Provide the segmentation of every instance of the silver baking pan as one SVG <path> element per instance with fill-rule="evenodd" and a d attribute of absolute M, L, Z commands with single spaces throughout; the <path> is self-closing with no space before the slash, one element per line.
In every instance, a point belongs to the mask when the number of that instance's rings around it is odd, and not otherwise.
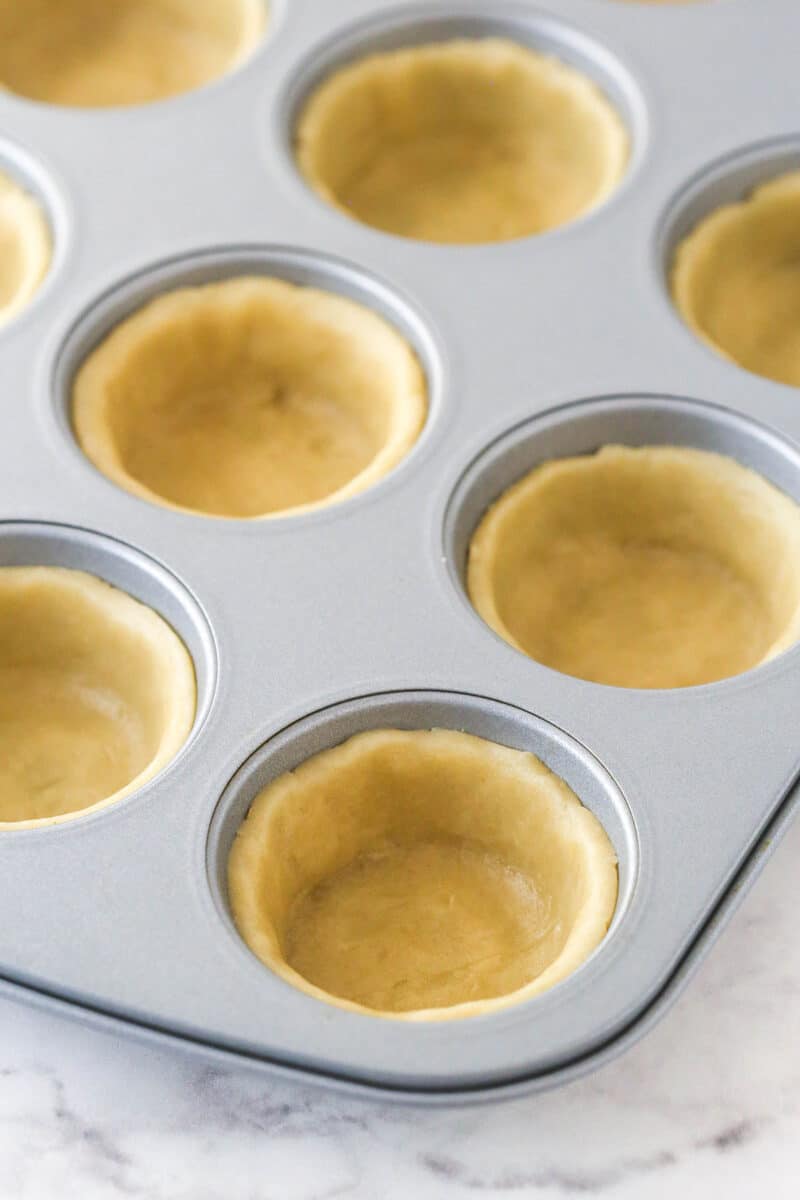
<path fill-rule="evenodd" d="M 630 691 L 563 676 L 518 654 L 483 625 L 466 600 L 463 575 L 468 538 L 489 502 L 539 461 L 612 443 L 693 445 L 735 456 L 800 501 L 800 398 L 796 390 L 746 373 L 697 342 L 671 307 L 666 268 L 677 240 L 705 213 L 800 162 L 797 0 L 717 0 L 676 6 L 577 0 L 536 4 L 278 0 L 261 47 L 239 70 L 206 88 L 163 103 L 117 111 L 54 108 L 0 92 L 0 165 L 42 198 L 57 247 L 51 275 L 27 311 L 0 332 L 0 564 L 54 564 L 90 570 L 156 608 L 179 631 L 194 657 L 200 699 L 193 734 L 171 765 L 134 796 L 59 826 L 0 833 L 0 975 L 7 992 L 100 1022 L 370 1093 L 449 1103 L 546 1088 L 593 1067 L 637 1038 L 672 999 L 757 871 L 796 807 L 800 752 L 800 646 L 749 673 L 714 685 L 671 691 Z M 223 865 L 237 825 L 265 781 L 360 729 L 383 726 L 457 728 L 537 753 L 601 819 L 619 854 L 620 894 L 613 926 L 595 954 L 567 981 L 528 1003 L 466 1021 L 410 1023 L 378 1019 L 320 1003 L 266 971 L 238 938 L 227 908 Z M 120 318 L 166 288 L 239 274 L 264 273 L 341 292 L 385 314 L 413 344 L 427 375 L 431 407 L 423 435 L 399 468 L 367 493 L 306 515 L 251 522 L 205 518 L 148 504 L 112 485 L 78 450 L 68 420 L 69 383 L 84 355 Z M 557 232 L 504 244 L 458 247 L 404 241 L 358 224 L 321 202 L 300 178 L 291 151 L 293 116 L 311 86 L 331 68 L 370 50 L 438 39 L 508 35 L 580 66 L 611 96 L 631 131 L 632 157 L 626 180 L 605 206 Z"/>

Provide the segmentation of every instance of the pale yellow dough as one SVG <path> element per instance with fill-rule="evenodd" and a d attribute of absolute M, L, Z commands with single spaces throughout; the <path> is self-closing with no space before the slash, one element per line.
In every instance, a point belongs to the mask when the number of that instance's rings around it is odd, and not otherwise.
<path fill-rule="evenodd" d="M 670 688 L 703 684 L 743 672 L 789 648 L 800 635 L 800 507 L 759 475 L 724 456 L 689 448 L 608 446 L 596 454 L 544 463 L 507 491 L 487 512 L 471 540 L 467 577 L 468 593 L 477 611 L 501 637 L 536 660 L 561 672 L 602 683 L 638 688 Z"/>
<path fill-rule="evenodd" d="M 36 101 L 83 107 L 101 107 L 147 103 L 195 88 L 229 71 L 253 48 L 262 34 L 266 13 L 265 0 L 0 0 L 0 86 Z"/>
<path fill-rule="evenodd" d="M 692 330 L 715 350 L 753 373 L 800 388 L 800 171 L 794 171 L 760 187 L 747 200 L 722 207 L 700 223 L 678 248 L 672 272 L 672 289 L 676 307 Z"/>
<path fill-rule="evenodd" d="M 393 469 L 416 441 L 426 417 L 426 383 L 416 357 L 402 336 L 374 312 L 341 296 L 264 277 L 247 277 L 171 292 L 156 299 L 118 326 L 84 362 L 73 387 L 73 423 L 80 446 L 97 467 L 123 488 L 150 501 L 190 511 L 233 518 L 252 518 L 301 512 L 337 502 L 364 490 Z"/>
<path fill-rule="evenodd" d="M 255 800 L 237 836 L 229 858 L 228 891 L 234 919 L 245 942 L 268 967 L 303 991 L 341 1007 L 399 1019 L 450 1019 L 487 1013 L 538 995 L 573 972 L 601 942 L 614 913 L 618 886 L 615 853 L 601 825 L 565 784 L 533 756 L 454 730 L 408 731 L 385 729 L 366 732 L 314 757 L 267 786 Z"/>
<path fill-rule="evenodd" d="M 49 226 L 39 202 L 11 178 L 0 171 L 0 326 L 14 317 L 28 304 L 39 287 L 49 267 L 51 259 L 51 236 Z"/>
<path fill-rule="evenodd" d="M 184 644 L 160 616 L 122 591 L 87 573 L 55 567 L 0 567 L 0 829 L 52 824 L 123 799 L 164 768 L 187 738 L 194 720 L 196 700 L 194 668 Z"/>
<path fill-rule="evenodd" d="M 572 67 L 505 39 L 449 41 L 372 55 L 334 73 L 313 94 L 301 114 L 296 133 L 298 165 L 311 185 L 325 200 L 370 226 L 407 237 L 441 243 L 473 243 L 501 241 L 539 233 L 570 221 L 602 202 L 620 182 L 628 161 L 629 138 L 620 116 L 595 84 Z"/>

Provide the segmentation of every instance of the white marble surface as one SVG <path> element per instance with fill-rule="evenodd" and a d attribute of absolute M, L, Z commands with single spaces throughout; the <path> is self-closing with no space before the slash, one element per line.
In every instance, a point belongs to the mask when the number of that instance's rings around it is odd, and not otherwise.
<path fill-rule="evenodd" d="M 800 1195 L 800 931 L 800 826 L 797 822 L 687 992 L 657 1030 L 619 1061 L 565 1090 L 500 1106 L 447 1111 L 400 1108 L 346 1099 L 309 1087 L 273 1082 L 245 1070 L 220 1070 L 187 1053 L 153 1050 L 0 1001 L 0 1197 L 4 1200 L 99 1200 L 138 1196 L 151 1200 L 318 1200 L 341 1196 L 369 1200 L 442 1200 L 600 1196 L 615 1200 L 710 1197 L 794 1200 Z"/>

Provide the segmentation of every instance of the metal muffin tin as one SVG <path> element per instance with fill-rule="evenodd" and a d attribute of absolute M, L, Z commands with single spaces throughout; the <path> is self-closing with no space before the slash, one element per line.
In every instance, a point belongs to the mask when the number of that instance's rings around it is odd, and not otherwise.
<path fill-rule="evenodd" d="M 52 222 L 57 250 L 50 276 L 29 309 L 0 333 L 0 563 L 54 563 L 91 570 L 162 611 L 186 640 L 197 667 L 200 702 L 192 738 L 164 773 L 118 805 L 55 828 L 0 833 L 0 973 L 7 992 L 148 1036 L 173 1037 L 222 1055 L 391 1096 L 452 1102 L 545 1088 L 597 1065 L 640 1035 L 679 990 L 798 804 L 800 647 L 740 678 L 688 690 L 642 692 L 599 686 L 555 673 L 515 652 L 482 624 L 465 599 L 462 578 L 468 536 L 487 503 L 535 462 L 612 442 L 693 444 L 734 455 L 800 500 L 800 392 L 740 371 L 695 340 L 671 308 L 664 275 L 674 242 L 701 214 L 800 162 L 797 118 L 800 9 L 795 0 L 717 0 L 674 6 L 591 0 L 551 0 L 548 5 L 279 0 L 263 44 L 241 70 L 196 93 L 138 109 L 84 111 L 49 107 L 0 93 L 0 163 L 41 196 Z M 415 1025 L 345 1012 L 298 992 L 259 964 L 235 933 L 226 905 L 223 865 L 237 823 L 264 781 L 361 728 L 387 725 L 457 727 L 537 753 L 567 780 L 604 823 L 620 857 L 620 899 L 612 931 L 574 976 L 538 999 L 480 1019 Z M 245 272 L 264 272 L 341 291 L 385 313 L 415 345 L 429 379 L 431 412 L 420 442 L 392 475 L 358 498 L 305 516 L 250 522 L 202 518 L 150 505 L 112 486 L 76 449 L 66 412 L 70 378 L 82 356 L 121 316 L 164 288 Z M 291 121 L 307 89 L 331 67 L 369 50 L 434 39 L 507 34 L 581 66 L 604 86 L 630 127 L 633 150 L 627 178 L 608 203 L 579 222 L 536 238 L 478 248 L 406 242 L 360 225 L 323 204 L 300 179 L 291 157 Z"/>

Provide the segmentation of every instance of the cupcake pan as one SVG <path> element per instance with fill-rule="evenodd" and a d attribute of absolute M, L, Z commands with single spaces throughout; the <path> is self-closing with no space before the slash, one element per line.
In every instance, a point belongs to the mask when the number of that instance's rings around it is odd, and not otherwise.
<path fill-rule="evenodd" d="M 544 1088 L 598 1065 L 640 1035 L 675 995 L 758 870 L 799 801 L 800 744 L 791 715 L 800 705 L 800 647 L 741 677 L 685 691 L 630 692 L 562 676 L 518 654 L 483 625 L 464 598 L 463 571 L 467 540 L 486 505 L 530 467 L 548 457 L 589 451 L 606 442 L 689 444 L 734 455 L 800 500 L 800 398 L 795 390 L 745 373 L 698 343 L 671 308 L 665 266 L 677 239 L 709 209 L 800 163 L 795 102 L 800 11 L 794 0 L 717 0 L 676 6 L 573 0 L 547 6 L 426 4 L 282 0 L 260 49 L 237 72 L 193 94 L 138 109 L 77 111 L 0 95 L 0 164 L 38 193 L 52 221 L 56 250 L 50 276 L 28 309 L 0 333 L 0 564 L 52 563 L 93 571 L 161 611 L 186 640 L 198 672 L 199 708 L 193 736 L 162 775 L 116 806 L 57 827 L 0 833 L 0 974 L 4 991 L 149 1037 L 172 1037 L 214 1054 L 392 1097 L 454 1102 Z M 452 726 L 539 754 L 601 818 L 620 856 L 620 898 L 612 930 L 594 956 L 570 979 L 534 1001 L 474 1020 L 416 1026 L 325 1006 L 269 974 L 243 946 L 226 909 L 223 862 L 238 821 L 263 783 L 312 753 L 364 728 Z M 340 291 L 385 314 L 413 342 L 428 377 L 431 401 L 428 425 L 407 460 L 368 493 L 304 516 L 248 522 L 204 518 L 148 505 L 111 484 L 78 452 L 66 414 L 70 378 L 84 355 L 120 317 L 169 286 L 259 271 Z M 290 156 L 290 125 L 299 103 L 321 73 L 357 54 L 437 37 L 510 35 L 576 63 L 605 87 L 630 127 L 633 149 L 628 175 L 610 202 L 571 226 L 525 241 L 464 248 L 408 242 L 374 231 L 325 206 L 302 182 Z"/>

